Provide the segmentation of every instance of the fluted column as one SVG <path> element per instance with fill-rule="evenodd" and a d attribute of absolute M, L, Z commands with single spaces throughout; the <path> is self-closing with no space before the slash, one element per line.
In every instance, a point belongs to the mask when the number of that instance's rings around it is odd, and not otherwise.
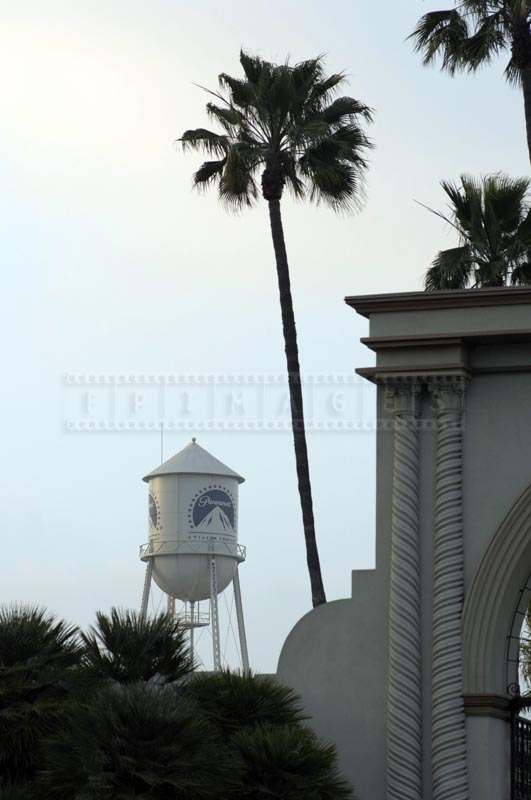
<path fill-rule="evenodd" d="M 389 626 L 389 658 L 387 720 L 387 800 L 422 800 L 422 714 L 420 580 L 420 551 L 418 514 L 419 498 L 419 445 L 417 416 L 419 388 L 415 382 L 398 382 L 387 388 L 387 400 L 392 403 L 394 433 L 390 589 Z"/>
<path fill-rule="evenodd" d="M 464 380 L 435 383 L 432 388 L 436 426 L 436 454 L 434 532 L 432 687 L 432 780 L 434 800 L 464 800 L 468 797 L 467 776 L 465 716 L 462 694 L 463 689 L 462 642 L 461 628 L 464 592 L 463 506 L 462 501 L 462 421 L 464 398 Z"/>

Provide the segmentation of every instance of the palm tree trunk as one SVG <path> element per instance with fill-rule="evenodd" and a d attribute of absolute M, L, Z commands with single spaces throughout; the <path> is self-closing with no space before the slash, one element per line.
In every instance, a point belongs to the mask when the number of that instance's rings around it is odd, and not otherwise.
<path fill-rule="evenodd" d="M 524 100 L 525 116 L 528 149 L 530 160 L 531 162 L 531 66 L 529 67 L 525 67 L 522 71 L 522 85 Z"/>
<path fill-rule="evenodd" d="M 289 270 L 280 207 L 280 200 L 272 199 L 268 201 L 272 236 L 275 253 L 287 366 L 295 457 L 307 555 L 307 562 L 310 578 L 313 607 L 326 603 L 326 601 L 315 534 L 313 508 L 306 440 L 301 382 L 296 329 L 291 292 Z"/>

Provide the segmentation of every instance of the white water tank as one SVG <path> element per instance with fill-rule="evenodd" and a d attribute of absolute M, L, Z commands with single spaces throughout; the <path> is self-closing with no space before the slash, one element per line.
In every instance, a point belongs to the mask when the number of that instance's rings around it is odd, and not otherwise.
<path fill-rule="evenodd" d="M 163 592 L 181 601 L 200 601 L 210 597 L 210 567 L 212 556 L 216 557 L 217 589 L 219 594 L 234 578 L 238 562 L 245 559 L 244 549 L 238 545 L 238 486 L 245 479 L 215 458 L 193 440 L 186 447 L 143 478 L 149 486 L 149 542 L 141 548 L 142 561 L 152 560 L 152 577 Z"/>

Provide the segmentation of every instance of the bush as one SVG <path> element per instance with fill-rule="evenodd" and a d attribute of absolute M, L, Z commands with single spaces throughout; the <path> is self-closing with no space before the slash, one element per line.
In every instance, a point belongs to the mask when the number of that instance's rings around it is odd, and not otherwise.
<path fill-rule="evenodd" d="M 335 748 L 318 740 L 313 732 L 303 727 L 262 725 L 251 729 L 244 730 L 234 736 L 232 743 L 239 757 L 240 765 L 240 786 L 233 800 L 270 800 L 275 797 L 281 800 L 352 800 L 353 794 L 349 784 L 339 775 Z"/>
<path fill-rule="evenodd" d="M 195 714 L 195 710 L 172 688 L 143 683 L 125 686 L 115 685 L 100 691 L 94 700 L 71 708 L 60 731 L 49 741 L 43 781 L 47 794 L 57 800 L 102 800 L 106 798 L 134 798 L 138 800 L 218 800 L 233 788 L 233 769 L 223 745 L 209 724 Z"/>
<path fill-rule="evenodd" d="M 125 684 L 156 679 L 162 683 L 177 681 L 189 674 L 194 668 L 188 645 L 186 632 L 176 620 L 170 618 L 165 614 L 143 619 L 137 612 L 112 608 L 109 616 L 99 611 L 96 616 L 97 622 L 90 632 L 81 636 L 85 648 L 84 663 L 87 671 L 101 679 L 106 679 Z"/>
<path fill-rule="evenodd" d="M 186 693 L 198 706 L 202 715 L 218 728 L 225 738 L 243 729 L 263 724 L 278 725 L 297 725 L 306 719 L 298 697 L 292 690 L 284 686 L 271 677 L 233 673 L 228 670 L 214 674 L 200 673 L 193 676 L 186 687 Z"/>
<path fill-rule="evenodd" d="M 12 606 L 0 610 L 0 773 L 5 781 L 24 781 L 33 778 L 42 760 L 41 744 L 43 739 L 57 724 L 64 707 L 65 699 L 79 678 L 79 667 L 81 652 L 77 638 L 77 629 L 37 608 Z M 4 787 L 3 794 L 24 790 Z"/>

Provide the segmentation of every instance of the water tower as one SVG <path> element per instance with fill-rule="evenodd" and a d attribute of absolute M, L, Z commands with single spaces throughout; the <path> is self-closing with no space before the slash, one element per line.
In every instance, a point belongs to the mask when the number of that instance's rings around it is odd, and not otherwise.
<path fill-rule="evenodd" d="M 243 669 L 248 671 L 249 667 L 238 567 L 245 559 L 245 548 L 238 543 L 238 488 L 244 479 L 197 444 L 195 437 L 186 447 L 143 478 L 149 488 L 149 541 L 140 547 L 140 559 L 147 564 L 141 609 L 142 616 L 146 616 L 152 579 L 167 596 L 168 614 L 175 615 L 175 599 L 184 602 L 184 611 L 179 616 L 183 625 L 189 629 L 191 649 L 193 653 L 195 629 L 211 624 L 212 628 L 214 670 L 221 670 L 221 659 L 218 596 L 232 581 Z M 200 612 L 200 601 L 209 601 L 209 613 Z"/>

